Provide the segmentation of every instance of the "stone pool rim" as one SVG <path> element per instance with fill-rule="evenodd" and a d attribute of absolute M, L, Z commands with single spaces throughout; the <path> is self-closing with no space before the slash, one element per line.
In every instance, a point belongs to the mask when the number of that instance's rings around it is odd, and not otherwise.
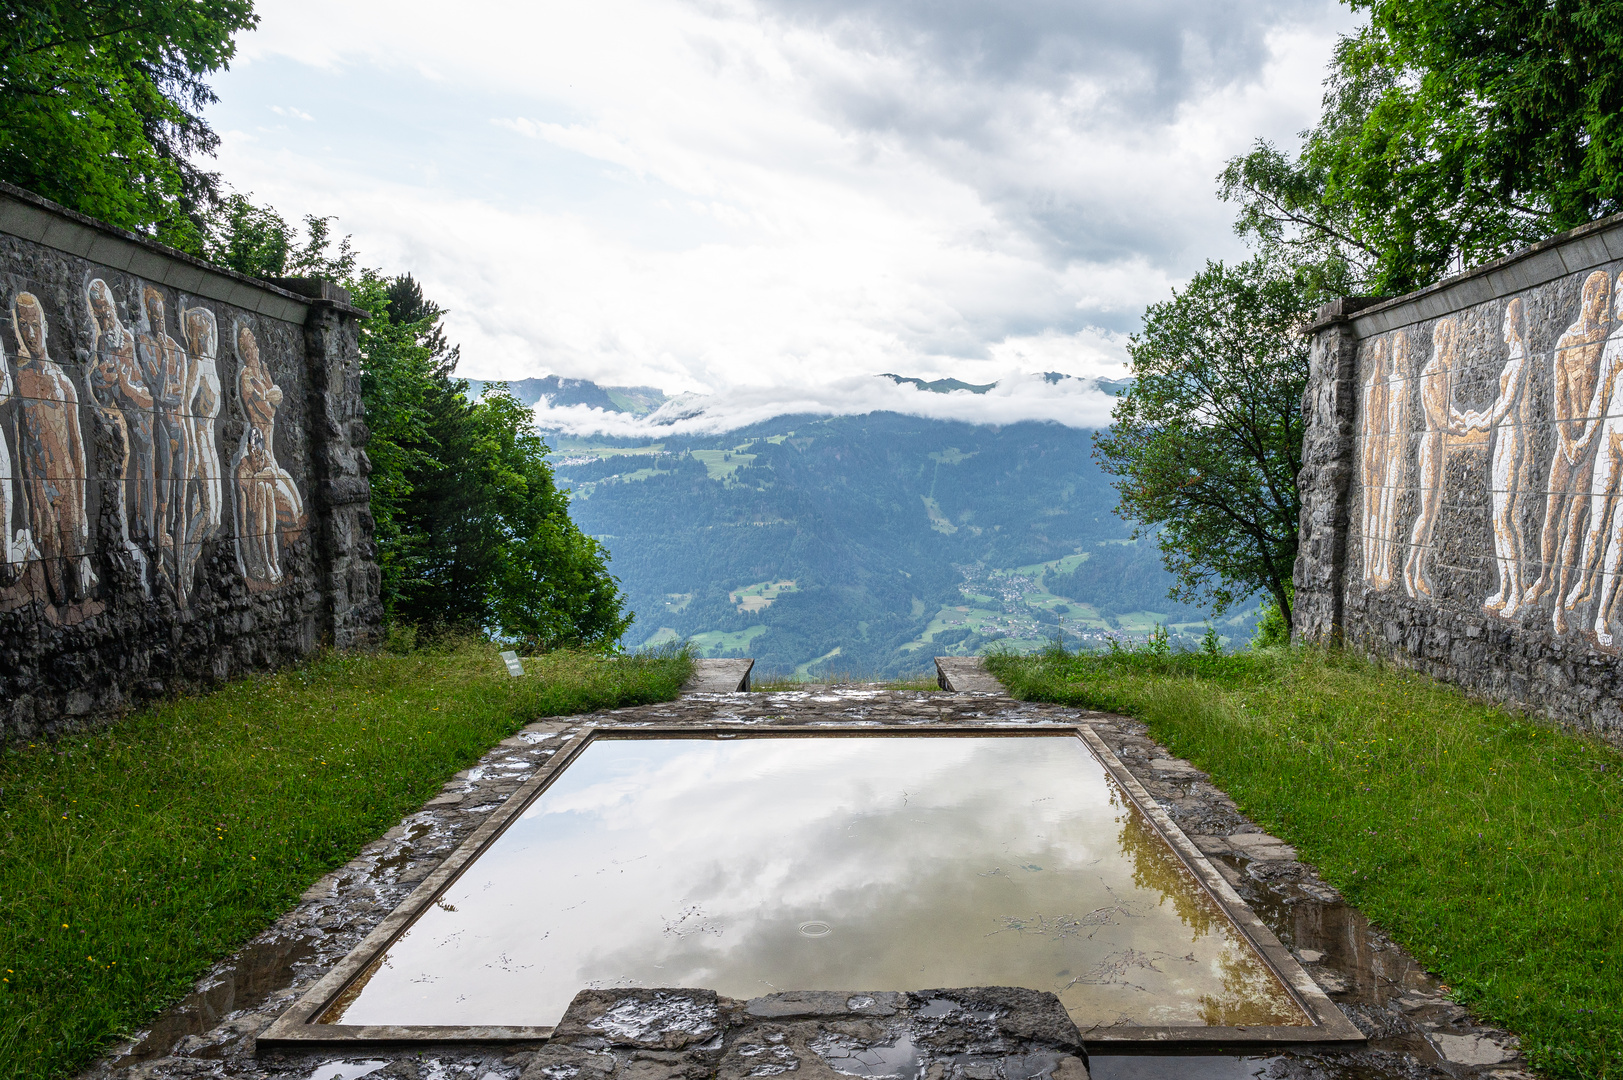
<path fill-rule="evenodd" d="M 1176 1025 L 1122 1025 L 1082 1030 L 1088 1048 L 1110 1053 L 1252 1050 L 1268 1047 L 1354 1048 L 1367 1040 L 1125 766 L 1087 723 L 922 723 L 900 729 L 854 724 L 825 724 L 748 727 L 723 722 L 700 725 L 592 725 L 569 740 L 424 879 L 375 928 L 258 1037 L 255 1052 L 326 1048 L 362 1049 L 370 1045 L 541 1044 L 551 1038 L 552 1026 L 464 1025 L 344 1025 L 319 1022 L 321 1017 L 382 959 L 396 939 L 597 739 L 654 739 L 998 737 L 1076 737 L 1082 741 L 1276 977 L 1311 1023 L 1290 1026 L 1202 1027 Z M 872 988 L 797 988 L 862 993 Z"/>

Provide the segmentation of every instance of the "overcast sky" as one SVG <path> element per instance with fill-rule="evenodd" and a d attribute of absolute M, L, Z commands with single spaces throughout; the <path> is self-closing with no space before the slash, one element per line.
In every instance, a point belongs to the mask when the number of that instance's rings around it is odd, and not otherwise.
<path fill-rule="evenodd" d="M 801 390 L 884 371 L 989 382 L 1015 370 L 1116 376 L 1143 309 L 1212 258 L 1242 255 L 1213 182 L 1223 162 L 1261 136 L 1288 143 L 1315 118 L 1333 38 L 1354 24 L 1344 7 L 1322 0 L 691 0 L 597 0 L 587 3 L 260 0 L 261 29 L 243 37 L 210 117 L 224 140 L 217 165 L 229 183 L 289 215 L 335 214 L 370 266 L 413 272 L 444 307 L 468 377 L 511 378 L 550 374 L 689 392 Z"/>

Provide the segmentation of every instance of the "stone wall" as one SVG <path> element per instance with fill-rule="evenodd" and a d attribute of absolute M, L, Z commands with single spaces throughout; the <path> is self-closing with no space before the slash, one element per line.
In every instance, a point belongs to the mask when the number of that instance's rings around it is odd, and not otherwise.
<path fill-rule="evenodd" d="M 355 648 L 376 640 L 381 617 L 358 369 L 358 310 L 330 283 L 295 278 L 273 284 L 225 272 L 129 233 L 102 225 L 6 185 L 0 185 L 0 737 L 11 740 L 49 734 L 157 696 L 287 664 L 326 644 Z"/>
<path fill-rule="evenodd" d="M 1307 395 L 1300 546 L 1295 572 L 1297 634 L 1302 639 L 1336 638 L 1527 710 L 1617 737 L 1623 734 L 1623 346 L 1623 221 L 1623 215 L 1589 225 L 1419 292 L 1388 301 L 1348 300 L 1326 307 L 1312 326 L 1312 361 Z"/>

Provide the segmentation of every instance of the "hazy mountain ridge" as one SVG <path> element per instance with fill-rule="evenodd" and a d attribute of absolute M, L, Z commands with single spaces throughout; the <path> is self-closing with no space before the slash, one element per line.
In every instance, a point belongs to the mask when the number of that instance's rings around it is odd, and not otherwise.
<path fill-rule="evenodd" d="M 672 395 L 653 387 L 608 386 L 554 375 L 511 382 L 508 387 L 521 402 L 535 406 L 542 427 L 575 435 L 607 434 L 622 439 L 709 435 L 740 430 L 787 415 L 858 415 L 886 411 L 952 421 L 997 425 L 1027 421 L 1049 421 L 1084 430 L 1108 422 L 1114 399 L 1129 383 L 1122 380 L 1074 377 L 1056 371 L 1008 375 L 994 383 L 973 384 L 949 378 L 931 380 L 892 373 L 834 381 L 818 386 L 742 387 L 715 394 L 686 392 Z M 477 397 L 491 383 L 469 379 L 469 396 Z"/>
<path fill-rule="evenodd" d="M 605 542 L 637 618 L 628 645 L 691 636 L 706 654 L 754 655 L 765 672 L 840 670 L 898 674 L 925 668 L 934 654 L 977 652 L 993 639 L 1032 648 L 1061 631 L 1070 639 L 1100 640 L 1112 633 L 1142 634 L 1163 617 L 1183 622 L 1192 636 L 1203 630 L 1199 613 L 1163 599 L 1170 582 L 1150 544 L 1123 545 L 1131 526 L 1114 515 L 1115 493 L 1092 459 L 1091 432 L 1052 423 L 1020 423 L 996 427 L 888 413 L 860 416 L 785 416 L 718 436 L 620 439 L 550 435 L 559 482 L 575 491 L 573 514 L 584 530 Z M 1248 633 L 1249 619 L 1237 619 L 1221 631 L 1237 638 Z"/>
<path fill-rule="evenodd" d="M 507 382 L 509 390 L 522 404 L 534 406 L 545 402 L 553 407 L 577 405 L 640 416 L 653 412 L 667 401 L 667 395 L 661 390 L 651 387 L 606 386 L 587 380 L 573 380 L 558 376 L 544 376 Z M 493 381 L 468 379 L 469 395 L 478 398 Z"/>

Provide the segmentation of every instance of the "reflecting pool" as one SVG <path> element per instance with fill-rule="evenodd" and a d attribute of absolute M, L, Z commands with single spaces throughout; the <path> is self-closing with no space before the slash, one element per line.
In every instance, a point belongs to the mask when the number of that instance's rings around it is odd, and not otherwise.
<path fill-rule="evenodd" d="M 1307 1025 L 1309 1019 L 1234 925 L 1079 738 L 1071 735 L 598 737 L 321 1017 L 326 1024 L 545 1025 L 555 1023 L 579 988 L 690 985 L 741 999 L 791 989 L 897 990 L 1008 984 L 1055 992 L 1083 1029 L 1097 1025 Z"/>

